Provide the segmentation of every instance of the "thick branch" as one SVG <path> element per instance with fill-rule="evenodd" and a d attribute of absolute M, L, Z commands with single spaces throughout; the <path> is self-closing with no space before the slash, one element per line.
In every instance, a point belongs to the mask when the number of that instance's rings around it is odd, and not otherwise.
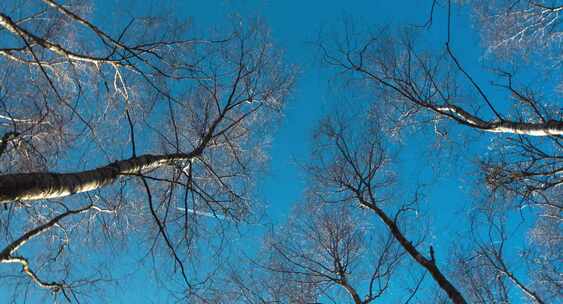
<path fill-rule="evenodd" d="M 432 276 L 441 289 L 445 291 L 452 302 L 456 304 L 466 304 L 466 301 L 456 287 L 444 276 L 435 263 L 434 260 L 425 258 L 403 234 L 400 230 L 395 222 L 381 209 L 374 204 L 369 203 L 362 198 L 358 196 L 361 204 L 375 212 L 377 216 L 381 219 L 388 228 L 394 237 L 414 260 L 428 271 Z"/>
<path fill-rule="evenodd" d="M 2 260 L 2 263 L 17 263 L 21 264 L 23 272 L 30 277 L 33 282 L 42 288 L 49 289 L 55 292 L 62 290 L 65 286 L 61 283 L 53 282 L 48 282 L 43 280 L 39 278 L 35 272 L 30 268 L 29 263 L 27 259 L 23 257 L 16 257 L 10 256 L 9 258 Z"/>
<path fill-rule="evenodd" d="M 19 26 L 8 16 L 0 12 L 0 26 L 5 28 L 10 32 L 19 36 L 27 40 L 32 41 L 45 48 L 59 55 L 64 56 L 71 60 L 74 60 L 83 62 L 87 62 L 95 64 L 105 63 L 120 64 L 119 60 L 112 60 L 108 58 L 91 56 L 78 54 L 66 49 L 60 45 L 56 43 L 51 42 L 47 40 L 37 36 L 25 30 Z"/>
<path fill-rule="evenodd" d="M 87 206 L 77 210 L 70 210 L 63 213 L 55 217 L 46 223 L 28 231 L 19 238 L 13 242 L 3 249 L 0 253 L 0 262 L 9 257 L 18 249 L 31 239 L 41 234 L 45 231 L 49 229 L 56 224 L 61 220 L 66 217 L 70 215 L 81 213 L 91 208 L 93 206 Z"/>
<path fill-rule="evenodd" d="M 203 150 L 197 149 L 190 153 L 181 153 L 161 155 L 152 155 L 148 154 L 124 160 L 118 161 L 96 169 L 79 172 L 69 173 L 56 173 L 42 172 L 0 175 L 0 203 L 6 203 L 12 201 L 31 201 L 35 200 L 57 198 L 98 189 L 113 183 L 118 179 L 120 175 L 127 175 L 153 169 L 167 165 L 180 160 L 190 160 L 199 156 Z"/>
<path fill-rule="evenodd" d="M 350 68 L 365 75 L 384 86 L 393 90 L 411 102 L 426 109 L 433 111 L 438 114 L 452 119 L 461 124 L 487 132 L 516 134 L 532 136 L 558 136 L 563 135 L 563 120 L 549 120 L 539 123 L 532 123 L 513 121 L 502 119 L 494 121 L 488 121 L 466 111 L 462 108 L 453 104 L 438 105 L 422 99 L 401 88 L 401 84 L 395 84 L 390 82 L 359 65 L 349 62 Z M 400 81 L 407 83 L 412 87 L 411 80 Z M 430 81 L 434 82 L 431 76 Z M 436 87 L 436 83 L 432 86 Z"/>
<path fill-rule="evenodd" d="M 360 297 L 356 291 L 348 282 L 344 277 L 343 279 L 338 282 L 338 284 L 342 286 L 349 294 L 352 298 L 355 304 L 363 304 L 363 302 Z"/>
<path fill-rule="evenodd" d="M 452 105 L 437 107 L 429 106 L 434 110 L 440 114 L 452 117 L 462 123 L 467 125 L 484 131 L 496 133 L 508 133 L 535 136 L 540 136 L 563 135 L 563 121 L 557 120 L 549 120 L 545 122 L 537 123 L 531 123 L 508 121 L 486 121 L 474 115 L 467 112 L 458 106 Z"/>
<path fill-rule="evenodd" d="M 75 210 L 69 210 L 55 217 L 49 221 L 30 230 L 4 248 L 0 253 L 0 263 L 19 263 L 22 267 L 22 271 L 31 278 L 31 280 L 41 288 L 49 289 L 55 292 L 62 290 L 65 286 L 64 284 L 55 282 L 48 282 L 40 279 L 34 271 L 30 267 L 28 260 L 23 257 L 13 255 L 19 248 L 33 238 L 40 235 L 47 230 L 58 224 L 59 221 L 68 216 L 84 212 L 93 207 L 91 205 Z"/>
<path fill-rule="evenodd" d="M 527 296 L 534 302 L 538 304 L 543 304 L 545 303 L 540 297 L 538 294 L 528 288 L 517 279 L 511 272 L 505 271 L 504 270 L 501 272 L 505 273 L 512 282 Z"/>

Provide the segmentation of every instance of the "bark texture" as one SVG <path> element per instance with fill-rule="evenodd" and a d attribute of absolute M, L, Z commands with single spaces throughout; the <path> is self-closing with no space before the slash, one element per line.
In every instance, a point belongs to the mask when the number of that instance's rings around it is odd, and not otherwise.
<path fill-rule="evenodd" d="M 119 161 L 92 170 L 70 173 L 59 173 L 41 172 L 31 173 L 9 174 L 0 176 L 0 203 L 6 203 L 14 201 L 30 201 L 42 199 L 48 199 L 64 197 L 74 194 L 95 190 L 108 185 L 114 182 L 122 175 L 134 174 L 153 169 L 181 160 L 189 160 L 198 156 L 201 152 L 195 150 L 194 152 L 187 154 L 182 153 L 161 155 L 152 155 L 148 154 Z"/>
<path fill-rule="evenodd" d="M 494 121 L 492 122 L 483 120 L 476 116 L 471 114 L 459 107 L 452 105 L 441 107 L 430 107 L 440 114 L 450 116 L 460 122 L 469 126 L 489 132 L 498 133 L 508 133 L 533 136 L 540 136 L 563 135 L 563 121 L 555 120 L 548 120 L 544 122 L 536 123 L 532 123 L 508 121 Z"/>

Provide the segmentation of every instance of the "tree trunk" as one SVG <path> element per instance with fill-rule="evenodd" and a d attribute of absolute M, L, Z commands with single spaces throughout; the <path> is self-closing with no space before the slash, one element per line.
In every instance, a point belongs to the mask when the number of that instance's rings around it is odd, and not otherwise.
<path fill-rule="evenodd" d="M 190 160 L 200 155 L 201 151 L 197 149 L 187 154 L 183 153 L 160 155 L 152 155 L 148 154 L 124 160 L 118 161 L 96 169 L 72 173 L 59 173 L 41 172 L 31 173 L 9 174 L 0 176 L 0 203 L 5 203 L 13 201 L 30 201 L 42 199 L 60 198 L 74 194 L 95 190 L 113 183 L 122 175 L 133 174 L 148 170 L 157 168 L 180 160 Z"/>
<path fill-rule="evenodd" d="M 500 133 L 507 133 L 534 136 L 548 136 L 563 135 L 563 121 L 557 120 L 548 120 L 544 122 L 536 123 L 531 123 L 511 121 L 486 121 L 476 116 L 469 113 L 458 106 L 449 105 L 441 107 L 427 106 L 440 114 L 452 117 L 459 122 L 467 125 L 487 132 Z"/>
<path fill-rule="evenodd" d="M 413 259 L 430 273 L 435 281 L 443 291 L 444 290 L 452 302 L 456 304 L 466 304 L 467 302 L 459 291 L 442 273 L 437 266 L 433 258 L 431 259 L 425 258 L 415 247 L 410 241 L 408 241 L 394 221 L 390 218 L 387 215 L 384 211 L 375 205 L 368 202 L 359 197 L 358 198 L 363 205 L 375 212 L 388 228 L 394 237 Z"/>
<path fill-rule="evenodd" d="M 363 302 L 358 294 L 354 288 L 349 285 L 347 281 L 344 281 L 339 283 L 348 293 L 352 298 L 354 302 L 354 304 L 362 304 Z"/>

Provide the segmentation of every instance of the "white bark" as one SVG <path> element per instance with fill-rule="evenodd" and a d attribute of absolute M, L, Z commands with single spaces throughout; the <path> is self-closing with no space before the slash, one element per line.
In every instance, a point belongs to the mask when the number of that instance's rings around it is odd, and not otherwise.
<path fill-rule="evenodd" d="M 29 276 L 33 282 L 42 288 L 51 289 L 57 291 L 64 288 L 63 284 L 52 282 L 47 282 L 40 279 L 35 272 L 31 269 L 28 261 L 26 258 L 19 256 L 14 256 L 14 254 L 20 247 L 24 245 L 33 238 L 38 236 L 58 224 L 58 222 L 69 215 L 78 214 L 87 211 L 94 206 L 90 205 L 77 210 L 69 210 L 57 216 L 46 223 L 28 231 L 19 238 L 4 248 L 0 253 L 0 263 L 19 263 L 22 267 L 22 272 Z"/>
<path fill-rule="evenodd" d="M 58 291 L 64 287 L 62 284 L 54 282 L 47 282 L 39 278 L 35 272 L 31 269 L 29 263 L 27 259 L 22 257 L 10 257 L 1 261 L 4 263 L 16 263 L 22 265 L 22 272 L 29 276 L 33 282 L 42 288 L 48 289 L 52 289 L 54 291 Z"/>
<path fill-rule="evenodd" d="M 487 132 L 500 133 L 508 133 L 533 136 L 546 136 L 563 135 L 563 121 L 554 120 L 550 120 L 540 123 L 531 123 L 508 121 L 492 121 L 492 122 L 483 120 L 478 117 L 467 112 L 461 108 L 453 105 L 447 105 L 449 106 L 436 107 L 432 109 L 441 114 L 455 117 L 459 121 L 468 125 L 482 130 Z"/>
<path fill-rule="evenodd" d="M 42 172 L 4 175 L 0 176 L 0 203 L 5 203 L 13 201 L 30 201 L 42 199 L 48 199 L 64 197 L 74 194 L 95 190 L 115 182 L 121 175 L 135 174 L 160 167 L 181 160 L 190 160 L 200 155 L 199 149 L 189 154 L 148 155 L 144 155 L 116 162 L 96 169 L 72 173 L 58 173 Z"/>
<path fill-rule="evenodd" d="M 119 64 L 119 61 L 101 57 L 97 57 L 78 54 L 73 52 L 66 49 L 60 45 L 49 41 L 40 37 L 36 36 L 20 27 L 8 16 L 0 12 L 0 26 L 4 28 L 8 31 L 28 41 L 28 42 L 32 41 L 53 52 L 57 54 L 65 57 L 71 60 L 86 62 L 94 64 L 107 63 L 115 64 Z M 3 52 L 4 57 L 11 54 Z"/>

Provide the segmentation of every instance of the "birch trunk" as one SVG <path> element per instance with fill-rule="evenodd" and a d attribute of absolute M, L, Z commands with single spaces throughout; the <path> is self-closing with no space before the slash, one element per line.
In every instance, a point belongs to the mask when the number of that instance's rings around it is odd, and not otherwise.
<path fill-rule="evenodd" d="M 7 203 L 13 201 L 30 201 L 42 199 L 48 199 L 64 197 L 74 194 L 95 190 L 113 183 L 122 175 L 134 174 L 164 166 L 180 160 L 190 160 L 202 154 L 198 149 L 188 154 L 183 153 L 160 155 L 152 155 L 148 154 L 119 161 L 92 170 L 70 173 L 59 173 L 41 172 L 31 173 L 9 174 L 0 176 L 0 203 Z"/>
<path fill-rule="evenodd" d="M 428 106 L 440 114 L 450 116 L 462 123 L 467 125 L 487 132 L 500 133 L 508 133 L 532 136 L 542 136 L 563 135 L 563 121 L 557 120 L 549 120 L 539 123 L 531 123 L 508 121 L 494 121 L 492 122 L 483 120 L 476 116 L 471 114 L 459 107 L 452 105 L 440 107 Z"/>

